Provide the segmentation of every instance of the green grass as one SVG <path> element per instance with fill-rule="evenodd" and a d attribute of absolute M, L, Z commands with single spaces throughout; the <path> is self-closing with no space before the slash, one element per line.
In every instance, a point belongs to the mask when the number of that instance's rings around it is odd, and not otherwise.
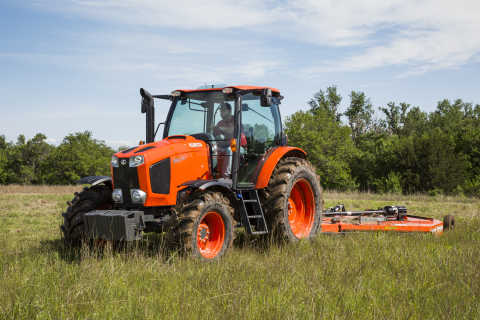
<path fill-rule="evenodd" d="M 332 319 L 439 319 L 480 318 L 480 206 L 477 199 L 412 196 L 386 196 L 356 193 L 326 193 L 326 207 L 344 202 L 349 211 L 394 204 L 405 204 L 411 213 L 441 218 L 447 214 L 455 214 L 458 228 L 439 237 L 431 235 L 387 233 L 355 233 L 343 235 L 320 235 L 313 241 L 305 241 L 293 244 L 266 244 L 238 232 L 234 250 L 218 263 L 203 263 L 193 258 L 164 250 L 161 235 L 150 235 L 148 239 L 119 252 L 108 250 L 101 252 L 86 248 L 68 249 L 61 245 L 59 226 L 62 222 L 60 214 L 72 196 L 68 194 L 30 193 L 0 193 L 0 318 L 79 319 L 176 319 L 195 318 L 228 319 L 232 318 L 309 319 L 325 318 Z"/>

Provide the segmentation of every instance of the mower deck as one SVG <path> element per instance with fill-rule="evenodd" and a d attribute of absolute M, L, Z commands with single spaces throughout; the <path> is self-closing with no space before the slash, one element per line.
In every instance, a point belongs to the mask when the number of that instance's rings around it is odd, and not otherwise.
<path fill-rule="evenodd" d="M 432 218 L 426 218 L 410 216 L 406 215 L 404 221 L 390 220 L 383 216 L 373 218 L 360 216 L 361 217 L 349 217 L 341 216 L 327 217 L 322 220 L 322 228 L 323 232 L 330 232 L 334 233 L 354 231 L 384 231 L 405 232 L 409 232 L 432 233 L 436 235 L 441 235 L 443 232 L 443 222 Z M 335 218 L 339 219 L 335 222 Z"/>

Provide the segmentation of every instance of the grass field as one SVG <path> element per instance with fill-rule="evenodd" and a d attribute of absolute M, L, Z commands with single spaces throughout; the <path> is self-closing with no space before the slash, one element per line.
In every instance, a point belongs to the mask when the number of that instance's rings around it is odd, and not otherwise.
<path fill-rule="evenodd" d="M 355 233 L 343 235 L 320 235 L 313 241 L 305 241 L 293 244 L 266 244 L 237 232 L 234 250 L 218 263 L 202 263 L 190 257 L 165 251 L 161 235 L 151 235 L 145 240 L 121 252 L 64 248 L 58 226 L 62 223 L 61 214 L 76 187 L 34 187 L 0 186 L 0 317 L 28 319 L 197 319 L 265 318 L 272 319 L 397 319 L 474 319 L 480 317 L 480 205 L 478 199 L 447 197 L 405 196 L 325 192 L 326 207 L 343 202 L 350 211 L 387 205 L 406 205 L 410 213 L 442 219 L 445 214 L 456 215 L 457 228 L 439 237 L 431 235 L 387 233 Z"/>

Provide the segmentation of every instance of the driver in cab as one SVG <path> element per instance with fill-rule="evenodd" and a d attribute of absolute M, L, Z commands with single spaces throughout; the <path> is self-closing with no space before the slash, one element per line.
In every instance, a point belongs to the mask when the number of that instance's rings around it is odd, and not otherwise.
<path fill-rule="evenodd" d="M 218 151 L 217 170 L 223 178 L 231 179 L 232 153 L 230 147 L 230 140 L 234 138 L 234 118 L 232 114 L 232 106 L 228 103 L 221 103 L 220 108 L 220 115 L 222 119 L 215 126 L 213 125 L 209 128 L 214 130 L 214 135 L 218 136 L 223 134 L 224 138 L 220 140 L 226 140 L 224 141 L 218 141 Z M 246 138 L 244 134 L 244 128 L 241 124 L 241 145 L 243 148 L 247 143 Z"/>

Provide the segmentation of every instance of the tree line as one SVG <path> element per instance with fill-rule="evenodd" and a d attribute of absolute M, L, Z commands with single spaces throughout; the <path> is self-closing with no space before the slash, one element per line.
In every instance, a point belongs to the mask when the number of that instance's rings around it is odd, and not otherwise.
<path fill-rule="evenodd" d="M 309 159 L 316 168 L 324 188 L 342 190 L 368 190 L 381 193 L 412 193 L 480 195 L 480 105 L 464 102 L 460 99 L 453 101 L 445 100 L 438 102 L 436 111 L 427 113 L 404 102 L 398 104 L 392 102 L 375 110 L 371 101 L 363 92 L 351 91 L 349 104 L 344 112 L 340 112 L 341 97 L 335 85 L 318 91 L 308 103 L 309 111 L 298 111 L 284 119 L 284 129 L 288 137 L 290 146 L 296 146 L 306 150 Z M 69 134 L 57 147 L 46 143 L 46 136 L 40 133 L 28 141 L 23 135 L 19 136 L 16 143 L 6 141 L 6 137 L 0 134 L 0 184 L 71 184 L 83 177 L 97 175 L 110 175 L 110 158 L 113 153 L 126 148 L 113 149 L 100 140 L 93 139 L 91 131 Z"/>
<path fill-rule="evenodd" d="M 92 139 L 92 132 L 86 131 L 82 133 L 70 134 L 64 138 L 59 146 L 54 146 L 45 142 L 47 137 L 43 134 L 39 133 L 27 141 L 24 135 L 19 136 L 16 143 L 7 142 L 4 135 L 0 135 L 0 184 L 71 184 L 84 177 L 98 175 L 110 176 L 110 161 L 112 154 L 117 152 L 102 141 Z"/>
<path fill-rule="evenodd" d="M 464 102 L 460 99 L 453 101 L 445 100 L 438 102 L 437 109 L 433 112 L 427 113 L 404 102 L 400 103 L 391 102 L 385 107 L 379 107 L 377 114 L 370 99 L 362 92 L 352 91 L 349 96 L 350 102 L 343 114 L 338 110 L 343 97 L 338 94 L 336 85 L 316 93 L 308 103 L 311 108 L 307 111 L 298 111 L 285 119 L 284 128 L 288 136 L 290 145 L 300 147 L 306 151 L 322 180 L 321 184 L 327 189 L 349 190 L 353 189 L 366 190 L 382 193 L 410 193 L 421 192 L 433 195 L 440 194 L 461 194 L 479 196 L 480 192 L 480 105 Z"/>

